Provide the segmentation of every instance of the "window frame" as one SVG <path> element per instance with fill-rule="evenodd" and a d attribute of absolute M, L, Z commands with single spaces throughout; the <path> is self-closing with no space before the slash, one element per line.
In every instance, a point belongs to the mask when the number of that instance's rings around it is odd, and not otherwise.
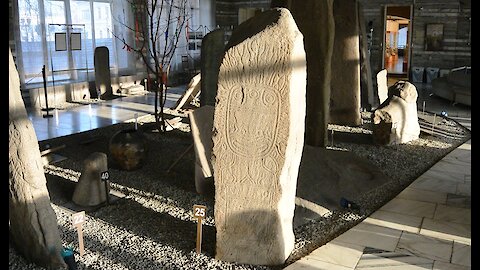
<path fill-rule="evenodd" d="M 55 80 L 55 83 L 62 84 L 62 83 L 83 82 L 94 80 L 94 69 L 93 65 L 94 55 L 94 51 L 97 45 L 97 37 L 95 37 L 95 19 L 93 7 L 95 3 L 104 3 L 109 4 L 108 8 L 101 7 L 102 12 L 106 9 L 110 10 L 110 19 L 108 23 L 111 31 L 115 31 L 116 27 L 113 13 L 114 3 L 110 0 L 34 0 L 38 7 L 38 14 L 39 22 L 36 27 L 39 27 L 40 37 L 40 43 L 42 47 L 42 55 L 32 61 L 43 61 L 47 73 L 51 82 L 52 73 L 50 63 L 49 41 L 47 39 L 49 23 L 46 22 L 46 11 L 47 1 L 62 2 L 64 7 L 65 28 L 73 25 L 72 20 L 76 15 L 72 14 L 71 5 L 75 2 L 86 2 L 90 4 L 91 44 L 92 48 L 86 49 L 85 55 L 88 59 L 86 66 L 88 75 L 83 78 L 77 79 L 72 73 L 76 71 L 72 60 L 74 51 L 68 48 L 67 66 L 70 71 L 67 79 L 60 81 Z M 31 71 L 25 72 L 25 62 L 24 53 L 27 53 L 23 49 L 28 41 L 22 41 L 22 30 L 20 26 L 20 2 L 25 0 L 13 0 L 14 13 L 13 18 L 16 23 L 14 31 L 14 38 L 16 49 L 16 60 L 19 72 L 22 88 L 28 89 L 38 87 L 43 81 L 40 69 L 38 74 Z M 129 55 L 122 52 L 114 35 L 110 35 L 107 39 L 111 39 L 111 45 L 112 49 L 110 63 L 111 72 L 112 76 L 116 76 L 121 73 L 131 75 L 136 74 L 136 67 L 134 58 Z M 90 47 L 90 39 L 84 26 L 82 41 L 82 50 L 84 49 L 84 45 Z M 83 14 L 76 14 L 82 18 Z M 66 36 L 70 39 L 70 33 Z M 69 32 L 74 34 L 74 31 Z"/>

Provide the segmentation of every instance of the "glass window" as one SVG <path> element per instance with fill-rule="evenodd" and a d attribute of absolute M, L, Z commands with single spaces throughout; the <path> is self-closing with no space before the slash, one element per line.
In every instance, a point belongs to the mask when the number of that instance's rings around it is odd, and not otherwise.
<path fill-rule="evenodd" d="M 20 39 L 23 58 L 23 66 L 25 74 L 37 74 L 42 71 L 44 59 L 44 46 L 42 42 L 42 31 L 40 13 L 39 5 L 37 0 L 18 1 L 19 17 Z M 27 79 L 32 76 L 28 76 Z"/>
<path fill-rule="evenodd" d="M 47 40 L 48 56 L 48 66 L 50 71 L 55 71 L 54 78 L 55 76 L 55 80 L 65 79 L 69 79 L 68 72 L 61 72 L 57 73 L 57 71 L 65 70 L 69 70 L 68 50 L 64 51 L 55 51 L 55 33 L 66 33 L 65 27 L 59 26 L 66 23 L 65 12 L 65 5 L 64 1 L 47 0 L 44 7 L 45 13 L 45 23 L 47 27 L 46 40 Z M 67 45 L 68 43 L 68 34 L 67 36 Z"/>
<path fill-rule="evenodd" d="M 105 46 L 109 48 L 110 67 L 114 69 L 123 69 L 128 72 L 129 63 L 134 70 L 134 59 L 129 55 L 134 53 L 122 50 L 122 46 L 117 47 L 120 51 L 116 51 L 115 42 L 119 42 L 113 34 L 112 5 L 111 1 L 98 0 L 18 0 L 19 22 L 19 40 L 21 51 L 21 58 L 23 68 L 21 72 L 22 78 L 26 83 L 43 82 L 41 71 L 45 64 L 48 71 L 54 70 L 55 80 L 76 79 L 83 80 L 87 77 L 77 77 L 77 70 L 88 70 L 93 71 L 94 65 L 94 48 L 100 46 Z M 55 33 L 65 33 L 67 37 L 67 51 L 55 51 Z M 70 50 L 70 37 L 72 33 L 80 34 L 81 50 Z M 131 5 L 122 5 L 121 11 L 117 10 L 117 17 L 125 13 L 125 9 Z M 67 14 L 66 10 L 70 10 L 70 14 Z"/>
<path fill-rule="evenodd" d="M 112 24 L 110 7 L 110 3 L 100 2 L 93 2 L 94 10 L 95 35 L 95 43 L 96 47 L 105 46 L 109 48 L 109 53 L 110 67 L 116 66 L 116 63 L 114 55 L 114 42 L 112 32 Z"/>

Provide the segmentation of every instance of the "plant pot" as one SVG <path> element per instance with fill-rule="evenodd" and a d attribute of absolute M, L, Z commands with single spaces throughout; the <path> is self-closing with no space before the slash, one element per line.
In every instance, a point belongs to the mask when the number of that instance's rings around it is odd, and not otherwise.
<path fill-rule="evenodd" d="M 121 130 L 114 134 L 110 140 L 109 144 L 109 148 L 112 160 L 122 169 L 128 171 L 135 170 L 143 166 L 146 158 L 146 147 L 143 134 L 139 131 L 134 129 L 128 129 L 124 130 Z"/>

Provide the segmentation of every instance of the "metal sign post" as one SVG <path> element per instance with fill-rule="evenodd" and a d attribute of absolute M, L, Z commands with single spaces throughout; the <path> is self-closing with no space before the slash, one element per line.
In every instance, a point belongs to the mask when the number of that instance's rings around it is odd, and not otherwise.
<path fill-rule="evenodd" d="M 46 115 L 43 115 L 43 118 L 49 118 L 54 116 L 50 114 L 49 113 L 49 109 L 50 111 L 48 104 L 47 87 L 46 78 L 45 65 L 43 65 L 42 70 L 43 79 L 44 89 L 45 98 L 46 110 Z"/>

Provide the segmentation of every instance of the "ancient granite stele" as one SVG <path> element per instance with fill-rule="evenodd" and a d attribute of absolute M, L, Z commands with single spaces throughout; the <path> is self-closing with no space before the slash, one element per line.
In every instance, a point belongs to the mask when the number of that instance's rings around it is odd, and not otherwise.
<path fill-rule="evenodd" d="M 284 263 L 294 247 L 293 220 L 295 205 L 296 186 L 304 139 L 305 120 L 306 70 L 306 61 L 302 35 L 289 11 L 283 7 L 262 12 L 239 25 L 233 32 L 220 67 L 218 87 L 214 117 L 212 165 L 214 169 L 215 187 L 216 259 L 234 262 L 263 265 L 276 265 Z"/>

